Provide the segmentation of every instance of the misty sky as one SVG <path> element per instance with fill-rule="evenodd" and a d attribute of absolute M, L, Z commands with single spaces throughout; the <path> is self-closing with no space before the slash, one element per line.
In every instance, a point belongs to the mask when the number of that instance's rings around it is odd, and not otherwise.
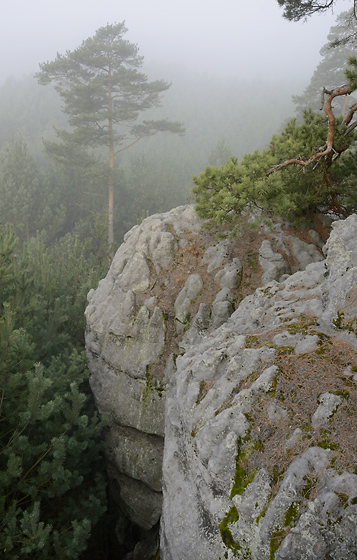
<path fill-rule="evenodd" d="M 337 15 L 333 14 L 314 16 L 305 23 L 294 23 L 284 20 L 276 0 L 10 0 L 1 0 L 1 28 L 0 37 L 1 59 L 0 78 L 1 82 L 10 75 L 19 77 L 38 71 L 38 63 L 55 59 L 56 53 L 74 49 L 86 38 L 93 35 L 98 28 L 109 23 L 125 21 L 129 31 L 126 38 L 137 44 L 148 63 L 163 62 L 206 72 L 210 75 L 226 74 L 231 76 L 258 77 L 270 77 L 273 81 L 305 75 L 310 77 L 319 59 L 319 50 L 326 41 L 327 34 Z M 340 9 L 349 9 L 349 2 L 343 2 Z"/>

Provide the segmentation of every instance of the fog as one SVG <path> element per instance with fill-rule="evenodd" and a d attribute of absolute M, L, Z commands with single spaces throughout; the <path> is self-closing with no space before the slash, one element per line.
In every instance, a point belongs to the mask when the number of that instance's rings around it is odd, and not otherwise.
<path fill-rule="evenodd" d="M 195 71 L 206 72 L 211 76 L 218 76 L 288 80 L 296 81 L 296 77 L 309 79 L 319 59 L 319 50 L 326 41 L 327 34 L 337 15 L 332 13 L 314 16 L 304 23 L 288 22 L 282 18 L 282 11 L 275 0 L 209 0 L 118 0 L 13 0 L 9 2 L 2 0 L 0 45 L 2 56 L 0 75 L 1 84 L 8 76 L 20 77 L 38 71 L 38 63 L 54 59 L 57 52 L 62 53 L 75 48 L 100 27 L 110 23 L 125 21 L 128 29 L 127 39 L 138 44 L 140 51 L 148 64 L 176 65 Z"/>

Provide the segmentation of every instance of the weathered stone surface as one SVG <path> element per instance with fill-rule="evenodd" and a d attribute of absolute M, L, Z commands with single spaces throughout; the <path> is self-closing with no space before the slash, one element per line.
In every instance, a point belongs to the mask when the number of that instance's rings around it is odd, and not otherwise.
<path fill-rule="evenodd" d="M 230 263 L 226 264 L 224 268 L 215 275 L 215 280 L 220 284 L 221 288 L 235 289 L 239 287 L 241 281 L 242 275 L 242 264 L 238 258 L 234 258 Z"/>
<path fill-rule="evenodd" d="M 178 249 L 178 243 L 175 237 L 171 233 L 167 232 L 156 232 L 150 239 L 150 253 L 152 257 L 156 272 L 158 274 L 161 272 L 162 268 L 166 268 L 171 264 Z"/>
<path fill-rule="evenodd" d="M 184 334 L 179 343 L 179 348 L 185 350 L 201 341 L 218 327 L 225 323 L 235 310 L 233 305 L 235 297 L 231 289 L 227 288 L 224 288 L 218 292 L 211 307 L 205 303 L 201 303 L 197 313 L 193 319 L 190 327 L 186 333 Z"/>
<path fill-rule="evenodd" d="M 319 339 L 318 335 L 308 335 L 299 340 L 295 347 L 295 353 L 297 354 L 301 354 L 306 352 L 310 352 L 317 349 L 318 347 Z"/>
<path fill-rule="evenodd" d="M 202 290 L 204 285 L 201 277 L 197 274 L 193 274 L 187 278 L 184 288 L 180 292 L 175 302 L 174 306 L 175 310 L 176 332 L 181 333 L 184 329 L 190 319 L 192 303 L 197 299 Z"/>
<path fill-rule="evenodd" d="M 268 240 L 263 240 L 259 253 L 259 262 L 262 267 L 264 271 L 262 281 L 263 285 L 267 284 L 273 280 L 279 281 L 285 274 L 290 274 L 291 272 L 289 265 L 283 255 L 275 251 L 274 251 L 272 243 Z"/>
<path fill-rule="evenodd" d="M 315 245 L 321 249 L 323 248 L 324 244 L 324 243 L 320 235 L 317 231 L 313 230 L 309 230 L 309 234 L 311 239 Z"/>
<path fill-rule="evenodd" d="M 91 373 L 90 383 L 96 402 L 97 407 L 101 415 L 107 415 L 111 423 L 131 427 L 149 434 L 164 436 L 164 416 L 165 402 L 164 393 L 159 384 L 149 383 L 140 378 L 136 379 L 124 372 L 117 372 L 101 359 L 97 358 L 90 363 Z"/>
<path fill-rule="evenodd" d="M 144 252 L 136 252 L 126 264 L 122 273 L 118 277 L 119 283 L 123 290 L 127 290 L 131 289 L 135 292 L 143 292 L 149 288 L 150 284 L 150 270 L 147 258 Z"/>
<path fill-rule="evenodd" d="M 319 402 L 320 404 L 315 413 L 313 414 L 311 423 L 313 427 L 318 427 L 322 425 L 326 425 L 329 419 L 336 410 L 343 400 L 340 396 L 336 395 L 326 392 L 319 397 Z"/>
<path fill-rule="evenodd" d="M 149 372 L 159 361 L 165 347 L 167 330 L 166 319 L 158 298 L 150 294 L 150 288 L 155 282 L 158 274 L 171 265 L 180 246 L 186 243 L 185 235 L 200 230 L 201 224 L 191 207 L 181 207 L 165 214 L 152 216 L 126 234 L 124 242 L 117 251 L 106 278 L 101 281 L 96 291 L 92 290 L 88 295 L 86 345 L 90 361 L 90 382 L 99 412 L 108 416 L 110 425 L 107 437 L 107 456 L 111 480 L 119 505 L 132 521 L 147 530 L 158 522 L 162 499 L 161 490 L 165 390 L 163 369 L 160 376 L 152 377 Z M 190 302 L 196 298 L 203 286 L 202 280 L 194 275 L 187 281 L 187 296 Z"/>
<path fill-rule="evenodd" d="M 153 490 L 157 492 L 161 492 L 162 483 L 161 478 L 161 469 L 163 450 L 163 439 L 156 436 L 150 435 L 134 429 L 118 426 L 110 431 L 107 441 L 107 456 L 109 461 L 114 464 L 120 472 L 136 480 L 140 480 Z"/>
<path fill-rule="evenodd" d="M 345 220 L 340 222 L 334 222 L 333 229 L 325 247 L 326 259 L 327 278 L 326 282 L 328 287 L 329 297 L 328 304 L 324 310 L 322 320 L 329 324 L 332 320 L 337 319 L 339 314 L 343 313 L 343 317 L 349 322 L 354 322 L 357 315 L 357 264 L 356 241 L 357 214 L 354 214 Z"/>
<path fill-rule="evenodd" d="M 149 530 L 156 525 L 160 518 L 162 506 L 162 493 L 154 491 L 140 481 L 127 476 L 119 472 L 116 467 L 108 461 L 107 469 L 111 485 L 111 492 L 114 499 L 121 507 L 123 512 L 132 522 L 146 530 Z"/>
<path fill-rule="evenodd" d="M 314 244 L 309 244 L 295 237 L 289 235 L 286 237 L 287 241 L 291 244 L 291 252 L 295 258 L 298 262 L 298 269 L 302 270 L 306 269 L 307 265 L 316 262 L 321 261 L 325 258 L 323 256 Z"/>
<path fill-rule="evenodd" d="M 121 370 L 134 377 L 138 377 L 145 378 L 147 367 L 155 363 L 163 350 L 165 342 L 166 327 L 162 311 L 159 307 L 155 307 L 151 313 L 144 304 L 139 310 L 136 316 L 126 334 L 123 337 L 123 322 L 119 318 L 115 324 L 111 323 L 101 345 L 101 357 L 107 363 L 115 367 L 119 362 Z"/>
<path fill-rule="evenodd" d="M 343 505 L 338 497 L 342 494 L 348 497 L 350 492 L 356 494 L 356 477 L 346 472 L 341 475 L 327 469 L 319 485 L 316 498 L 309 503 L 309 507 L 303 512 L 297 520 L 295 526 L 286 537 L 277 551 L 275 558 L 281 560 L 310 558 L 314 560 L 321 560 L 329 557 L 340 560 L 345 560 L 357 557 L 357 506 L 351 504 L 350 498 Z"/>
<path fill-rule="evenodd" d="M 335 453 L 343 461 L 328 438 L 336 438 L 341 415 L 352 406 L 355 379 L 353 349 L 357 349 L 356 328 L 357 305 L 354 293 L 357 271 L 356 216 L 335 224 L 323 257 L 315 246 L 285 234 L 282 223 L 267 232 L 258 257 L 263 270 L 262 286 L 236 306 L 243 272 L 240 258 L 234 256 L 235 241 L 213 243 L 202 253 L 196 242 L 195 257 L 184 274 L 179 269 L 189 247 L 195 247 L 193 236 L 200 234 L 202 225 L 190 207 L 181 207 L 166 214 L 154 215 L 128 232 L 105 279 L 88 296 L 86 345 L 90 359 L 90 381 L 99 412 L 108 414 L 107 458 L 113 496 L 126 516 L 145 531 L 153 530 L 161 515 L 161 560 L 238 558 L 251 560 L 292 559 L 349 559 L 356 555 L 356 516 L 357 476 L 340 464 L 338 472 L 333 467 Z M 304 382 L 310 374 L 310 361 L 323 360 L 330 347 L 335 348 L 335 357 L 350 353 L 348 369 L 347 364 L 324 384 L 335 359 L 327 361 L 314 393 L 304 390 Z M 348 381 L 347 390 L 334 394 L 334 382 Z M 298 366 L 306 375 L 288 389 Z M 136 546 L 136 556 L 145 559 L 144 544 Z M 320 248 L 321 240 L 310 231 L 310 239 Z M 284 370 L 284 356 L 291 360 Z"/>
<path fill-rule="evenodd" d="M 303 434 L 303 432 L 300 428 L 296 428 L 291 436 L 290 436 L 285 445 L 286 449 L 289 449 L 295 446 L 296 444 L 301 438 Z"/>
<path fill-rule="evenodd" d="M 207 271 L 210 272 L 218 268 L 221 268 L 226 260 L 229 254 L 228 246 L 227 242 L 221 242 L 214 246 L 209 247 L 205 252 L 202 259 L 202 263 L 208 263 Z"/>
<path fill-rule="evenodd" d="M 321 356 L 320 347 L 331 344 L 332 337 L 344 340 L 346 335 L 342 320 L 337 321 L 337 312 L 343 313 L 347 297 L 355 283 L 354 271 L 357 246 L 352 247 L 352 233 L 346 234 L 345 229 L 350 230 L 352 224 L 345 222 L 334 227 L 335 235 L 342 233 L 343 244 L 332 238 L 327 247 L 332 246 L 337 257 L 318 262 L 308 263 L 309 258 L 300 256 L 299 263 L 307 269 L 289 276 L 283 283 L 272 282 L 245 299 L 225 323 L 193 346 L 186 348 L 186 353 L 176 360 L 177 372 L 171 376 L 167 387 L 163 473 L 164 498 L 161 525 L 161 552 L 163 560 L 237 558 L 253 560 L 287 559 L 322 560 L 328 556 L 340 560 L 357 557 L 357 489 L 357 476 L 352 472 L 337 473 L 331 466 L 332 452 L 325 434 L 323 448 L 312 444 L 306 448 L 306 424 L 296 427 L 289 400 L 280 401 L 273 397 L 281 375 L 278 365 L 281 352 L 288 352 L 301 362 L 307 354 Z M 274 491 L 274 469 L 265 467 L 259 469 L 249 477 L 242 466 L 254 449 L 253 433 L 263 442 L 261 454 L 279 425 L 287 426 L 282 430 L 281 447 L 287 455 L 287 466 L 280 474 L 280 486 Z M 314 430 L 327 426 L 334 430 L 330 423 L 349 396 L 342 393 L 338 395 L 325 391 L 320 396 L 317 410 L 313 396 L 308 409 L 314 411 L 308 420 Z M 351 353 L 357 348 L 357 337 L 350 327 L 347 334 Z M 350 321 L 354 316 L 354 299 L 348 300 Z M 258 406 L 261 415 L 272 425 L 259 424 Z M 300 455 L 293 457 L 290 452 L 305 448 Z M 259 346 L 258 340 L 269 340 L 269 344 Z M 352 380 L 352 370 L 345 374 Z M 304 394 L 305 404 L 311 396 Z"/>
<path fill-rule="evenodd" d="M 319 250 L 324 245 L 320 236 L 314 229 L 309 231 L 310 237 L 314 242 L 314 244 L 309 244 L 298 238 L 291 235 L 285 235 L 282 227 L 279 223 L 279 227 L 273 229 L 272 234 L 272 240 L 263 240 L 259 253 L 259 261 L 264 271 L 262 282 L 263 286 L 273 280 L 282 281 L 290 274 L 299 270 L 305 270 L 308 265 L 323 260 L 323 256 Z"/>

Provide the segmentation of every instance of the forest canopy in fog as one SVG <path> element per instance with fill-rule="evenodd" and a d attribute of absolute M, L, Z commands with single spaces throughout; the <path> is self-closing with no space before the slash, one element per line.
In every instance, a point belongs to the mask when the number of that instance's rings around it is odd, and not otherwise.
<path fill-rule="evenodd" d="M 2 8 L 4 27 L 2 52 L 8 53 L 0 75 L 0 536 L 0 548 L 9 560 L 20 558 L 80 558 L 85 549 L 101 545 L 107 558 L 112 557 L 113 516 L 108 503 L 102 434 L 107 418 L 98 418 L 90 388 L 84 342 L 86 297 L 107 272 L 113 254 L 128 230 L 152 214 L 195 201 L 197 213 L 221 225 L 234 225 L 243 211 L 258 211 L 258 216 L 283 217 L 298 221 L 319 211 L 345 216 L 356 208 L 356 114 L 357 62 L 353 40 L 356 2 L 352 2 L 347 21 L 342 14 L 331 32 L 334 49 L 325 46 L 317 55 L 336 16 L 330 9 L 318 22 L 292 24 L 282 18 L 302 19 L 310 4 L 294 0 L 258 0 L 243 7 L 231 0 L 208 4 L 184 0 L 167 8 L 167 3 L 125 0 L 120 6 L 113 0 L 52 3 L 22 0 Z M 117 63 L 114 83 L 110 79 L 113 61 L 102 54 L 118 39 L 125 64 Z M 116 201 L 113 225 L 114 240 L 108 235 L 108 186 Z M 315 107 L 322 88 L 323 113 Z M 113 32 L 108 41 L 96 42 L 100 35 Z M 335 87 L 341 78 L 345 81 L 342 91 Z M 332 107 L 332 101 L 339 96 L 343 100 Z M 45 88 L 33 77 L 36 71 Z M 349 36 L 341 29 L 346 23 Z"/>

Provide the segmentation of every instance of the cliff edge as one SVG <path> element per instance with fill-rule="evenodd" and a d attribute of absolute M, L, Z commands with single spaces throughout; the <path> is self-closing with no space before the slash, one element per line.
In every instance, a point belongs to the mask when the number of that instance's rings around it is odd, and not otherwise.
<path fill-rule="evenodd" d="M 161 522 L 161 559 L 170 560 L 236 558 L 257 560 L 288 559 L 357 559 L 356 391 L 357 309 L 357 215 L 333 224 L 332 232 L 325 246 L 326 234 L 320 227 L 309 231 L 290 229 L 282 224 L 250 231 L 248 225 L 237 239 L 218 242 L 196 217 L 191 205 L 147 218 L 127 234 L 114 259 L 106 278 L 88 296 L 86 345 L 90 359 L 91 385 L 99 412 L 108 416 L 107 461 L 112 493 L 122 513 L 116 534 L 124 543 L 129 522 L 141 528 L 142 543 L 136 545 L 130 557 L 148 559 L 155 554 L 155 531 Z"/>

